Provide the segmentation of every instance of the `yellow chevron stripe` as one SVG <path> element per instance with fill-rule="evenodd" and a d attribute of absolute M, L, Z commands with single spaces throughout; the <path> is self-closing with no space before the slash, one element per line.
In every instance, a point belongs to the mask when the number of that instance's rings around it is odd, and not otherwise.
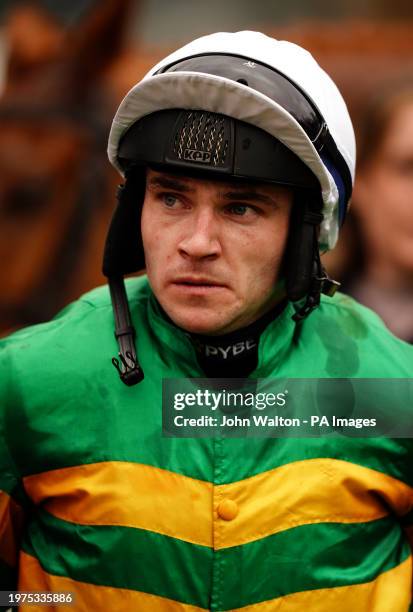
<path fill-rule="evenodd" d="M 411 597 L 410 586 L 412 570 L 412 560 L 411 557 L 395 568 L 384 573 L 374 580 L 364 584 L 305 591 L 232 610 L 230 612 L 297 612 L 307 610 L 314 612 L 347 612 L 351 610 L 365 610 L 371 612 L 407 612 Z M 19 591 L 32 591 L 73 592 L 76 598 L 74 608 L 78 612 L 90 612 L 90 610 L 115 610 L 119 612 L 129 612 L 134 609 L 143 612 L 207 612 L 204 609 L 146 593 L 94 585 L 48 574 L 41 567 L 36 559 L 25 553 L 21 553 L 21 578 L 18 587 Z M 52 607 L 23 605 L 20 609 L 24 612 L 50 612 Z"/>
<path fill-rule="evenodd" d="M 130 612 L 134 611 L 145 612 L 208 612 L 204 609 L 147 593 L 104 586 L 99 586 L 73 580 L 69 578 L 51 575 L 44 571 L 37 560 L 26 553 L 22 553 L 20 559 L 20 573 L 22 577 L 19 582 L 18 591 L 37 591 L 70 592 L 74 593 L 75 600 L 73 606 L 58 607 L 37 605 L 23 605 L 18 609 L 24 612 L 49 612 L 56 610 L 74 610 L 78 612 L 84 612 L 112 610 L 118 612 Z"/>
<path fill-rule="evenodd" d="M 0 490 L 0 558 L 9 565 L 13 567 L 17 565 L 18 549 L 18 543 L 23 523 L 23 510 L 19 504 L 5 492 Z"/>
<path fill-rule="evenodd" d="M 383 573 L 374 580 L 363 584 L 305 591 L 288 595 L 283 597 L 231 610 L 231 612 L 301 612 L 305 610 L 313 612 L 347 612 L 351 611 L 386 612 L 407 612 L 409 608 L 411 593 L 412 558 L 410 557 L 397 567 Z"/>
<path fill-rule="evenodd" d="M 55 470 L 24 478 L 24 483 L 27 492 L 37 505 L 41 503 L 46 510 L 57 517 L 71 522 L 90 525 L 113 525 L 145 529 L 193 543 L 211 547 L 212 541 L 211 519 L 212 513 L 212 484 L 151 466 L 124 462 L 104 462 Z"/>
<path fill-rule="evenodd" d="M 243 544 L 298 526 L 323 522 L 355 523 L 371 521 L 388 515 L 390 508 L 400 515 L 406 514 L 413 505 L 413 489 L 400 481 L 377 471 L 346 461 L 326 458 L 294 462 L 260 474 L 245 480 L 215 487 L 214 494 L 214 504 L 217 509 L 221 501 L 228 498 L 237 504 L 239 511 L 236 517 L 229 521 L 220 521 L 216 528 L 214 543 L 216 549 L 220 549 Z"/>
<path fill-rule="evenodd" d="M 408 513 L 413 505 L 413 489 L 400 481 L 377 471 L 342 460 L 323 458 L 291 463 L 238 482 L 217 486 L 152 466 L 122 462 L 106 462 L 61 469 L 26 477 L 24 483 L 27 491 L 36 504 L 42 504 L 47 511 L 59 518 L 75 523 L 91 525 L 117 525 L 145 529 L 193 543 L 220 549 L 254 541 L 297 526 L 323 522 L 357 523 L 371 521 L 388 515 L 390 509 L 400 516 Z M 240 509 L 233 521 L 219 518 L 219 504 L 226 499 L 232 500 Z"/>

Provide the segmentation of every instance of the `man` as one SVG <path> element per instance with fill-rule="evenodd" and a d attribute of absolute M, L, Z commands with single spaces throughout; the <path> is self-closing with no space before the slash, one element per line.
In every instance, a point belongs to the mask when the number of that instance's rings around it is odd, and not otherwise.
<path fill-rule="evenodd" d="M 335 437 L 305 438 L 190 438 L 162 436 L 162 379 L 203 377 L 412 378 L 412 348 L 390 335 L 375 315 L 344 296 L 334 295 L 334 285 L 321 268 L 319 250 L 333 247 L 351 192 L 355 153 L 353 131 L 344 102 L 331 80 L 304 49 L 252 32 L 202 37 L 165 59 L 128 93 L 114 119 L 109 142 L 109 158 L 126 178 L 108 236 L 104 265 L 111 293 L 120 358 L 112 358 L 121 380 L 108 360 L 116 345 L 108 288 L 102 287 L 84 296 L 49 323 L 17 333 L 3 344 L 2 361 L 2 589 L 75 593 L 75 610 L 241 610 L 406 611 L 410 603 L 411 555 L 405 531 L 413 506 L 410 441 L 403 439 Z M 122 277 L 141 268 L 145 255 L 148 276 L 130 280 L 125 291 Z"/>

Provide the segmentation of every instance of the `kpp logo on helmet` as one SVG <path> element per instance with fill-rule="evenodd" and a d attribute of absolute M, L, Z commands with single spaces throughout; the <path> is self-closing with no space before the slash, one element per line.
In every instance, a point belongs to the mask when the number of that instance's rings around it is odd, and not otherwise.
<path fill-rule="evenodd" d="M 185 148 L 183 157 L 186 160 L 203 163 L 209 163 L 211 160 L 211 153 L 207 151 L 201 151 L 193 149 L 186 149 Z"/>

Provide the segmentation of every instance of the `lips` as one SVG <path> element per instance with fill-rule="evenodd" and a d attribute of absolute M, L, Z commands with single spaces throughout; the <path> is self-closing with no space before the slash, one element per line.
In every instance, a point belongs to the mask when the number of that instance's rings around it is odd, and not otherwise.
<path fill-rule="evenodd" d="M 200 286 L 209 287 L 225 287 L 226 285 L 214 279 L 208 277 L 188 276 L 185 276 L 176 278 L 172 279 L 172 284 L 198 287 Z"/>
<path fill-rule="evenodd" d="M 205 296 L 214 294 L 228 289 L 228 286 L 213 278 L 202 276 L 184 276 L 175 278 L 171 281 L 170 286 L 181 294 L 188 296 L 190 295 L 195 296 Z"/>

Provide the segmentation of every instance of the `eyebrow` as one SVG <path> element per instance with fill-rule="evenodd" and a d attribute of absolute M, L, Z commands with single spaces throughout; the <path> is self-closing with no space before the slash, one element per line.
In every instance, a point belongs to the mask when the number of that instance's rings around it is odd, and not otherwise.
<path fill-rule="evenodd" d="M 276 200 L 269 196 L 251 189 L 249 190 L 236 190 L 228 192 L 224 192 L 223 195 L 224 199 L 231 200 L 246 201 L 246 202 L 250 201 L 261 202 L 261 203 L 273 206 L 276 205 Z"/>
<path fill-rule="evenodd" d="M 149 186 L 154 187 L 159 187 L 172 190 L 184 192 L 194 192 L 195 190 L 186 183 L 174 177 L 164 176 L 154 176 L 149 181 Z"/>
<path fill-rule="evenodd" d="M 220 196 L 224 199 L 230 201 L 236 200 L 239 201 L 251 202 L 253 201 L 276 207 L 277 203 L 276 200 L 270 196 L 259 192 L 247 184 L 244 186 L 239 188 L 234 188 L 234 185 L 228 185 L 228 189 L 232 191 L 228 191 L 220 190 Z M 156 175 L 149 180 L 149 186 L 189 193 L 195 192 L 195 189 L 191 187 L 184 181 L 179 180 L 177 177 L 164 175 Z"/>

